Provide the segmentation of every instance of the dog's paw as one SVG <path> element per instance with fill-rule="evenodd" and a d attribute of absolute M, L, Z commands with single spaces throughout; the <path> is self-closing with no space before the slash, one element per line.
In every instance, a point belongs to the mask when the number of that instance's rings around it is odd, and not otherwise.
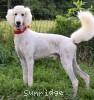
<path fill-rule="evenodd" d="M 28 86 L 31 87 L 32 87 L 33 83 L 33 81 L 28 81 Z"/>
<path fill-rule="evenodd" d="M 26 86 L 28 83 L 28 78 L 27 77 L 23 77 L 23 81 Z"/>

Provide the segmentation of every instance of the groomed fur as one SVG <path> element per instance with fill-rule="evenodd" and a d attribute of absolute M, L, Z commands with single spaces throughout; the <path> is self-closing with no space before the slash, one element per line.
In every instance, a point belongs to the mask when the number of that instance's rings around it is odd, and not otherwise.
<path fill-rule="evenodd" d="M 14 20 L 13 9 L 9 9 L 7 13 L 7 17 L 6 15 L 7 20 L 12 27 L 14 24 Z"/>
<path fill-rule="evenodd" d="M 82 26 L 82 27 L 73 33 L 72 32 L 71 39 L 72 39 L 74 43 L 79 43 L 83 41 L 87 41 L 91 39 L 94 35 L 94 16 L 89 12 L 80 11 L 78 14 L 78 18 L 80 19 Z"/>
<path fill-rule="evenodd" d="M 29 8 L 27 7 L 21 6 L 17 5 L 19 6 L 16 6 L 12 9 L 10 9 L 8 10 L 6 18 L 10 25 L 13 26 L 14 26 L 15 22 L 14 20 L 15 18 L 14 14 L 17 13 L 18 13 L 22 12 L 22 9 L 24 14 L 25 13 L 24 26 L 28 26 L 31 22 L 32 20 L 32 16 Z"/>

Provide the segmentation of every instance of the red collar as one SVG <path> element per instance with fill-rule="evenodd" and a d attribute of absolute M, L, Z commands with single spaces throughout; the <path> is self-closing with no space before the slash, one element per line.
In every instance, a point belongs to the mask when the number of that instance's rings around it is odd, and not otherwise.
<path fill-rule="evenodd" d="M 14 34 L 21 34 L 28 28 L 30 28 L 29 24 L 28 26 L 24 27 L 22 31 L 16 31 L 14 28 Z"/>

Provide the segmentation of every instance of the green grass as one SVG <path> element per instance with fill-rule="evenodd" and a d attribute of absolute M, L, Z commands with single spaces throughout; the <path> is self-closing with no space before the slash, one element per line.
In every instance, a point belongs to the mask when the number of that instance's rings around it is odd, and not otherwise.
<path fill-rule="evenodd" d="M 31 25 L 31 29 L 38 32 L 48 32 L 53 33 L 55 28 L 55 21 L 47 20 L 43 21 L 45 20 L 34 20 L 36 21 L 32 21 Z"/>
<path fill-rule="evenodd" d="M 2 98 L 2 100 L 70 100 L 72 97 L 72 86 L 70 81 L 68 77 L 62 67 L 59 61 L 53 61 L 52 59 L 46 58 L 47 59 L 38 60 L 35 62 L 34 73 L 34 83 L 32 87 L 33 88 L 29 88 L 29 87 L 24 85 L 22 79 L 22 70 L 20 66 L 21 65 L 16 66 L 12 64 L 11 66 L 10 64 L 4 67 L 5 66 L 0 66 L 0 98 Z M 78 93 L 77 100 L 93 100 L 94 98 L 94 69 L 93 67 L 89 67 L 89 68 L 81 63 L 79 64 L 83 67 L 80 68 L 82 69 L 90 75 L 91 81 L 91 88 L 88 90 L 86 89 L 84 81 L 77 75 L 77 77 L 79 81 L 79 88 Z M 43 94 L 39 96 L 39 94 L 36 94 L 30 95 L 29 92 L 32 93 L 32 91 L 35 92 L 42 92 Z M 54 91 L 54 92 L 51 96 L 49 93 L 50 91 Z M 62 91 L 63 93 L 63 95 L 61 95 L 57 92 L 59 92 Z M 48 63 L 49 62 L 51 63 Z M 25 95 L 27 96 L 24 96 Z"/>

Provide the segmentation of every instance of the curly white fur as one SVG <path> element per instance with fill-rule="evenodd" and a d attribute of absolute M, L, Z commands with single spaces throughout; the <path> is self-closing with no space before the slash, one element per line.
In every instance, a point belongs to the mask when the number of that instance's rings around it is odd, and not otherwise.
<path fill-rule="evenodd" d="M 82 27 L 73 33 L 72 33 L 71 37 L 74 42 L 75 43 L 79 43 L 83 41 L 87 41 L 91 39 L 94 35 L 94 16 L 89 12 L 80 11 L 78 14 L 78 18 L 80 19 L 82 26 Z"/>
<path fill-rule="evenodd" d="M 25 17 L 23 21 L 25 21 L 22 23 L 26 24 L 23 26 L 27 26 L 31 23 L 32 19 L 32 16 L 29 8 L 28 7 L 20 6 L 15 6 L 14 9 L 9 9 L 7 13 L 7 17 L 6 15 L 7 20 L 11 26 L 14 26 L 15 22 L 15 13 L 20 13 L 18 14 L 24 13 L 25 15 Z"/>
<path fill-rule="evenodd" d="M 75 76 L 73 71 L 75 71 L 77 73 L 85 80 L 87 88 L 89 88 L 89 83 L 90 83 L 89 79 L 89 75 L 88 75 L 80 69 L 76 61 L 76 45 L 73 43 L 78 43 L 82 41 L 86 41 L 93 37 L 94 33 L 93 26 L 94 28 L 94 19 L 93 15 L 89 12 L 79 12 L 78 16 L 81 21 L 82 25 L 82 27 L 71 35 L 71 38 L 70 38 L 63 36 L 59 35 L 51 34 L 38 33 L 30 30 L 31 29 L 27 29 L 24 33 L 17 35 L 15 35 L 14 40 L 16 52 L 17 52 L 18 56 L 20 59 L 23 71 L 23 79 L 24 83 L 30 85 L 28 86 L 32 86 L 33 82 L 33 70 L 34 60 L 40 58 L 52 55 L 57 56 L 59 55 L 60 57 L 61 63 L 69 77 L 72 83 L 74 92 L 74 97 L 76 96 L 78 88 L 78 81 L 76 77 Z M 30 24 L 32 17 L 31 12 L 30 14 L 30 9 L 23 6 L 17 6 L 10 10 L 9 9 L 6 17 L 10 25 L 14 26 L 15 22 L 15 21 L 19 20 L 20 21 L 24 21 L 21 23 L 25 25 L 25 26 Z M 24 17 L 20 15 L 23 13 L 26 15 Z M 17 16 L 14 16 L 15 13 L 17 13 Z"/>

